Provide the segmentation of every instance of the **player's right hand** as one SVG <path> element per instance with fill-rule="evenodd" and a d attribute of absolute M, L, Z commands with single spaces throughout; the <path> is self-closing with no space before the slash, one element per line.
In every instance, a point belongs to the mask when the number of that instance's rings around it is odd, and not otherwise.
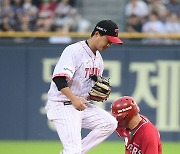
<path fill-rule="evenodd" d="M 76 109 L 80 111 L 82 111 L 88 107 L 84 104 L 88 101 L 82 97 L 76 97 L 71 100 L 72 104 L 75 108 Z"/>

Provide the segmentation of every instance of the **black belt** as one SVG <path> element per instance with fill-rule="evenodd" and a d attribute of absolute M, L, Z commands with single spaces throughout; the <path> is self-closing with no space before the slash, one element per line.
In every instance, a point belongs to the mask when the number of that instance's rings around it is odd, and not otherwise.
<path fill-rule="evenodd" d="M 71 101 L 66 101 L 62 103 L 65 105 L 72 105 Z"/>

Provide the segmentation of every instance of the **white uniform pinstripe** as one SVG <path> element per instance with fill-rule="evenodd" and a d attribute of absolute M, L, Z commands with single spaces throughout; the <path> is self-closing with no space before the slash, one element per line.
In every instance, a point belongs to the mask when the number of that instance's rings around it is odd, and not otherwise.
<path fill-rule="evenodd" d="M 76 110 L 73 105 L 64 105 L 63 102 L 68 100 L 65 95 L 59 92 L 54 82 L 51 82 L 50 88 L 48 92 L 48 101 L 46 107 L 48 119 L 53 121 L 54 124 L 64 148 L 63 154 L 84 154 L 92 148 L 104 140 L 113 133 L 117 126 L 117 122 L 109 113 L 90 103 L 87 103 L 87 109 L 80 111 Z M 102 75 L 103 69 L 103 61 L 101 56 L 99 52 L 97 51 L 95 56 L 93 53 L 84 41 L 82 41 L 71 45 L 65 48 L 53 72 L 53 76 L 66 76 L 68 80 L 68 85 L 74 94 L 81 97 L 87 98 L 89 92 L 94 83 L 89 77 L 91 74 Z M 81 139 L 81 128 L 87 128 L 93 130 L 83 139 Z"/>

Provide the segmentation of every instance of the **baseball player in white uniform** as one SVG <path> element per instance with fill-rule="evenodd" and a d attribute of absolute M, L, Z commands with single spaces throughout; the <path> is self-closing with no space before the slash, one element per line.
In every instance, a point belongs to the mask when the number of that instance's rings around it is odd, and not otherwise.
<path fill-rule="evenodd" d="M 92 101 L 88 99 L 88 93 L 94 84 L 95 82 L 89 77 L 92 75 L 102 76 L 103 70 L 104 69 L 103 62 L 100 52 L 105 50 L 113 44 L 111 43 L 122 44 L 122 41 L 118 37 L 118 28 L 116 24 L 110 20 L 103 20 L 98 22 L 93 31 L 90 38 L 87 40 L 78 42 L 70 45 L 65 48 L 59 60 L 56 65 L 53 73 L 52 80 L 50 88 L 48 92 L 48 101 L 46 106 L 47 116 L 50 121 L 52 121 L 55 127 L 63 146 L 63 154 L 84 154 L 97 145 L 103 141 L 113 133 L 117 127 L 117 122 L 115 118 L 110 114 L 106 111 L 94 105 Z M 82 140 L 81 131 L 82 128 L 86 128 L 91 130 L 89 134 L 84 138 Z"/>

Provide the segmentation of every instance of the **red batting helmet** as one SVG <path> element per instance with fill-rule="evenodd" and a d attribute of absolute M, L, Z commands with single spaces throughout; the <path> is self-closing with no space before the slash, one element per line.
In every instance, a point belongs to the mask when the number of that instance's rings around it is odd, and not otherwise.
<path fill-rule="evenodd" d="M 125 96 L 121 97 L 113 102 L 111 106 L 111 111 L 113 116 L 116 117 L 116 118 L 118 122 L 118 127 L 122 128 L 126 128 L 129 122 L 132 118 L 133 116 L 137 114 L 140 110 L 137 104 L 132 97 L 128 96 Z"/>

